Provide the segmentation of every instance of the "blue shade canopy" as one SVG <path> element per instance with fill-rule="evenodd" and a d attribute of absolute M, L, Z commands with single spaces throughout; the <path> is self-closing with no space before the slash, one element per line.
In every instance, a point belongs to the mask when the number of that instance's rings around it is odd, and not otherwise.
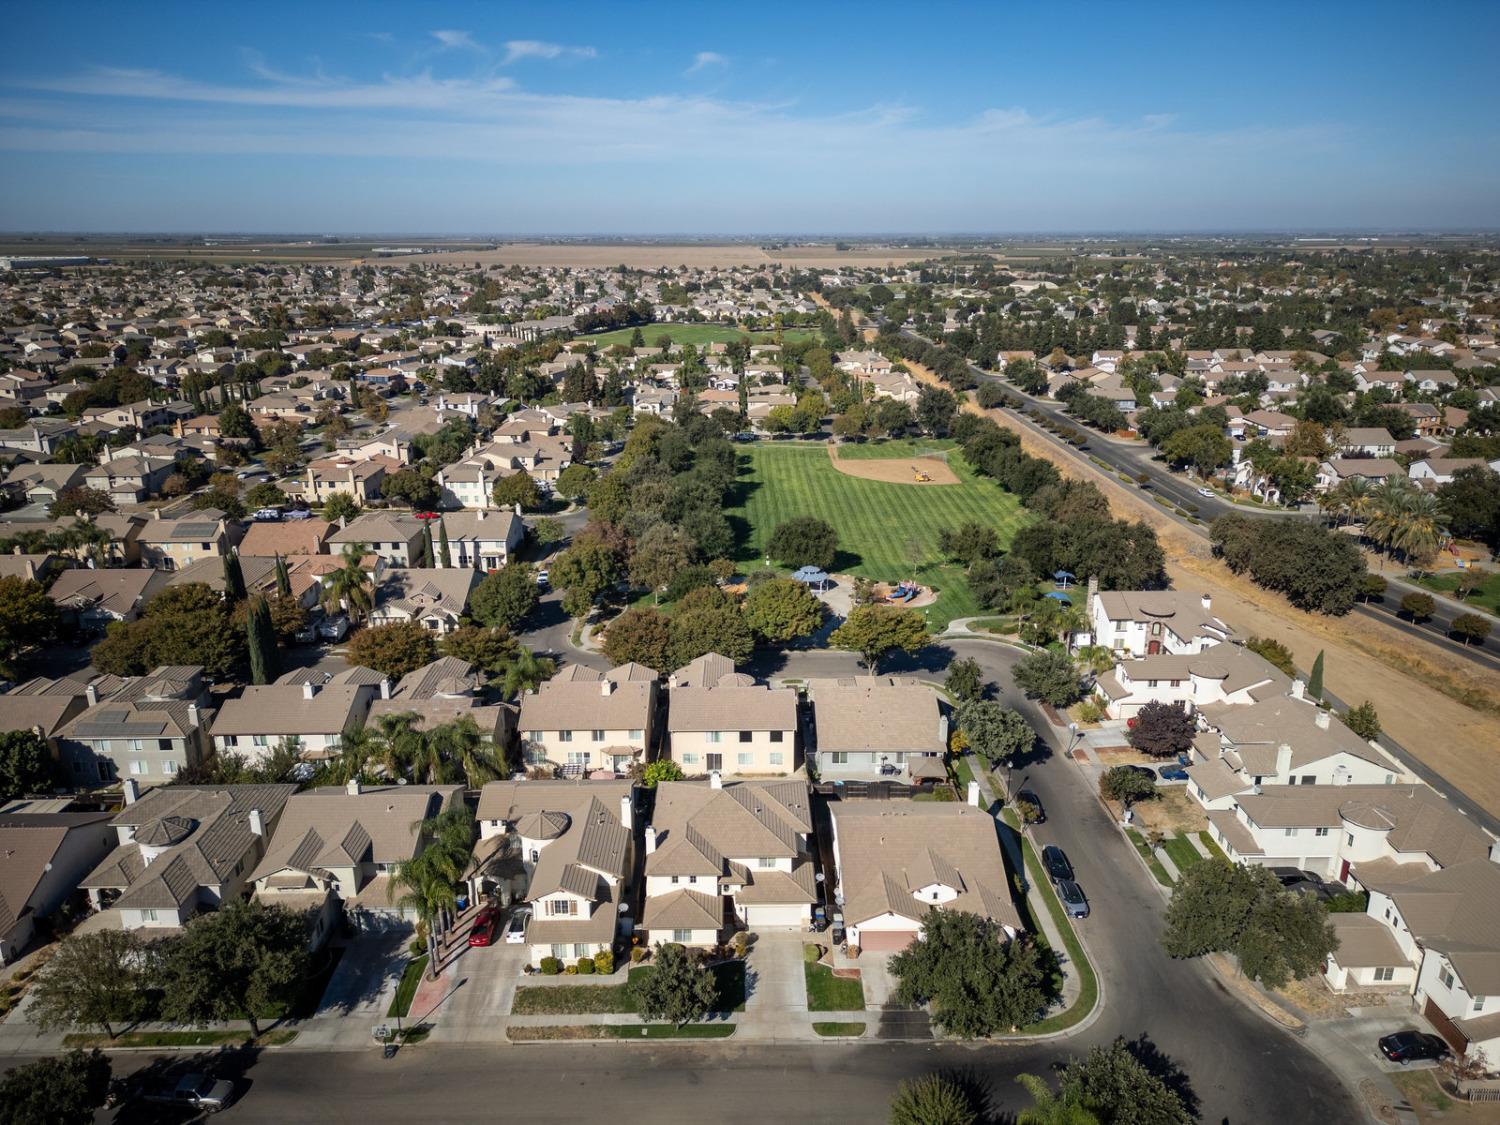
<path fill-rule="evenodd" d="M 1059 592 L 1050 592 L 1044 597 L 1061 602 L 1062 604 L 1071 605 L 1071 600 L 1065 595 Z"/>

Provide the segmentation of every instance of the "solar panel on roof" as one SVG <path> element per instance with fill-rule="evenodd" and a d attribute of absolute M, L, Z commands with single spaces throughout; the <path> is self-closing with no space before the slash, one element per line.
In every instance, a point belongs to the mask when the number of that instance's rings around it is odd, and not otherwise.
<path fill-rule="evenodd" d="M 217 525 L 212 523 L 180 524 L 176 532 L 180 535 L 199 538 L 210 537 L 215 533 Z"/>

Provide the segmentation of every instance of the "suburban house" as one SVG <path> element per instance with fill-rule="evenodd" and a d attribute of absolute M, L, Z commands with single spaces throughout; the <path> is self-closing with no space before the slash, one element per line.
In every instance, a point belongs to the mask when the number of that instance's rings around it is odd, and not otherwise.
<path fill-rule="evenodd" d="M 919 680 L 890 677 L 861 677 L 845 679 L 814 679 L 807 684 L 816 744 L 816 764 L 820 777 L 877 779 L 905 774 L 915 781 L 943 776 L 948 740 L 948 720 L 941 710 L 935 689 Z"/>
<path fill-rule="evenodd" d="M 469 595 L 481 578 L 474 569 L 456 567 L 451 569 L 433 568 L 393 569 L 382 574 L 375 589 L 375 604 L 368 621 L 373 626 L 413 621 L 433 633 L 446 634 L 456 630 L 467 607 Z"/>
<path fill-rule="evenodd" d="M 1167 652 L 1121 661 L 1095 681 L 1095 693 L 1111 719 L 1129 719 L 1151 702 L 1171 703 L 1192 711 L 1208 704 L 1244 705 L 1287 693 L 1291 679 L 1253 651 L 1235 644 L 1220 644 L 1196 653 L 1178 654 Z"/>
<path fill-rule="evenodd" d="M 1012 897 L 993 817 L 972 803 L 892 801 L 838 801 L 830 804 L 833 834 L 832 847 L 850 946 L 864 953 L 886 954 L 900 951 L 922 936 L 923 922 L 929 910 L 946 909 L 977 914 L 998 924 L 1012 938 L 1024 928 Z"/>
<path fill-rule="evenodd" d="M 476 813 L 483 850 L 486 840 L 501 840 L 491 848 L 517 848 L 528 886 L 523 897 L 534 910 L 525 934 L 532 963 L 548 956 L 570 961 L 611 949 L 625 916 L 619 907 L 628 901 L 628 883 L 633 867 L 634 785 L 627 781 L 496 781 L 482 787 Z"/>
<path fill-rule="evenodd" d="M 1320 462 L 1317 472 L 1315 486 L 1318 491 L 1325 492 L 1337 487 L 1346 480 L 1359 476 L 1373 485 L 1390 477 L 1405 477 L 1408 471 L 1392 457 L 1333 457 Z"/>
<path fill-rule="evenodd" d="M 212 727 L 214 748 L 220 753 L 242 754 L 252 765 L 268 756 L 283 740 L 297 746 L 303 759 L 324 759 L 336 756 L 343 749 L 343 736 L 363 725 L 371 701 L 379 692 L 377 685 L 359 682 L 320 682 L 305 681 L 246 686 L 239 697 L 225 701 Z"/>
<path fill-rule="evenodd" d="M 480 510 L 443 513 L 440 519 L 440 528 L 445 531 L 449 542 L 450 560 L 455 567 L 469 567 L 491 572 L 506 565 L 524 537 L 525 529 L 519 510 Z M 440 536 L 439 529 L 433 531 L 435 544 Z"/>
<path fill-rule="evenodd" d="M 125 807 L 110 823 L 116 834 L 117 846 L 80 884 L 99 914 L 85 921 L 85 928 L 176 929 L 202 910 L 239 898 L 248 887 L 250 875 L 263 854 L 295 784 L 160 787 L 140 796 L 132 778 L 125 782 Z"/>
<path fill-rule="evenodd" d="M 819 901 L 811 841 L 813 832 L 809 787 L 805 781 L 723 782 L 715 774 L 706 782 L 663 782 L 658 785 L 652 823 L 645 828 L 645 900 L 642 921 L 652 943 L 669 942 L 698 946 L 717 946 L 734 930 L 801 929 L 809 925 L 813 905 Z"/>
<path fill-rule="evenodd" d="M 1074 638 L 1080 642 L 1105 647 L 1121 655 L 1146 656 L 1165 652 L 1179 654 L 1198 652 L 1223 642 L 1232 636 L 1232 628 L 1211 613 L 1211 598 L 1182 591 L 1098 591 L 1091 579 L 1087 599 L 1086 612 L 1092 639 Z"/>
<path fill-rule="evenodd" d="M 158 508 L 154 518 L 146 521 L 138 537 L 141 560 L 145 565 L 166 570 L 176 570 L 203 559 L 221 557 L 239 542 L 242 534 L 242 526 L 238 520 L 230 520 L 219 510 L 206 508 L 179 518 L 164 518 Z"/>
<path fill-rule="evenodd" d="M 61 611 L 64 625 L 86 630 L 103 630 L 110 621 L 134 621 L 149 599 L 165 585 L 166 574 L 155 570 L 118 568 L 112 569 L 79 568 L 61 571 L 48 589 L 48 595 Z"/>
<path fill-rule="evenodd" d="M 213 714 L 201 666 L 162 666 L 145 676 L 112 683 L 116 690 L 101 693 L 98 682 L 91 682 L 84 688 L 87 707 L 58 730 L 59 768 L 75 786 L 93 786 L 128 777 L 142 786 L 165 785 L 182 769 L 201 764 L 211 753 L 207 730 Z"/>
<path fill-rule="evenodd" d="M 58 733 L 90 705 L 87 681 L 66 677 L 55 679 L 39 677 L 15 686 L 0 695 L 0 731 L 32 731 L 48 741 L 54 756 L 58 755 Z M 101 695 L 96 687 L 92 698 L 96 701 Z"/>
<path fill-rule="evenodd" d="M 1342 453 L 1362 454 L 1372 458 L 1392 458 L 1395 451 L 1395 440 L 1385 427 L 1351 427 L 1342 431 L 1337 440 L 1338 449 Z"/>
<path fill-rule="evenodd" d="M 20 463 L 4 479 L 3 487 L 15 496 L 24 498 L 25 503 L 49 505 L 57 500 L 59 494 L 68 489 L 81 486 L 89 470 L 89 466 L 69 464 L 32 464 Z"/>
<path fill-rule="evenodd" d="M 382 482 L 387 474 L 400 468 L 400 464 L 381 457 L 368 459 L 334 458 L 315 461 L 308 465 L 303 483 L 303 497 L 311 504 L 321 505 L 337 493 L 349 494 L 362 505 L 380 498 Z"/>
<path fill-rule="evenodd" d="M 335 527 L 328 521 L 315 519 L 257 522 L 250 524 L 239 547 L 241 557 L 309 555 L 324 555 L 329 553 L 328 541 Z"/>
<path fill-rule="evenodd" d="M 471 663 L 450 656 L 440 658 L 409 673 L 387 695 L 388 681 L 382 681 L 382 696 L 372 701 L 366 722 L 376 725 L 383 716 L 417 715 L 416 729 L 425 730 L 466 717 L 474 721 L 483 739 L 508 752 L 511 746 L 516 723 L 516 708 L 509 704 L 486 705 L 481 696 L 483 678 Z"/>
<path fill-rule="evenodd" d="M 109 812 L 35 812 L 8 809 L 0 811 L 0 965 L 7 964 L 21 954 L 34 937 L 37 923 L 48 919 L 77 893 L 79 881 L 99 864 L 115 846 L 115 834 L 109 825 Z"/>
<path fill-rule="evenodd" d="M 169 457 L 117 456 L 86 472 L 84 483 L 90 488 L 108 495 L 114 504 L 123 506 L 139 502 L 159 493 L 163 483 L 176 469 L 176 460 Z"/>
<path fill-rule="evenodd" d="M 1246 705 L 1225 702 L 1205 705 L 1199 710 L 1200 724 L 1208 729 L 1195 740 L 1189 771 L 1189 793 L 1209 810 L 1231 808 L 1241 794 L 1272 786 L 1363 785 L 1389 785 L 1413 780 L 1406 770 L 1373 743 L 1364 740 L 1322 708 L 1303 698 L 1302 681 L 1293 681 L 1291 692 Z"/>
<path fill-rule="evenodd" d="M 359 545 L 391 566 L 404 567 L 412 565 L 420 559 L 424 537 L 424 524 L 413 515 L 388 511 L 363 513 L 329 537 L 330 549 L 336 553 L 348 545 Z"/>
<path fill-rule="evenodd" d="M 578 777 L 599 769 L 623 773 L 653 745 L 656 729 L 658 695 L 657 672 L 630 662 L 604 673 L 576 664 L 569 664 L 557 675 L 522 697 L 518 721 L 524 761 L 529 765 L 552 764 L 561 766 L 566 774 Z"/>
<path fill-rule="evenodd" d="M 799 766 L 797 741 L 798 729 L 797 693 L 791 688 L 774 689 L 754 683 L 752 677 L 735 672 L 732 660 L 711 652 L 690 663 L 671 678 L 668 705 L 669 756 L 688 774 L 719 773 L 730 775 L 788 775 Z"/>
<path fill-rule="evenodd" d="M 368 788 L 355 779 L 345 787 L 327 787 L 294 794 L 288 799 L 268 849 L 250 876 L 260 902 L 318 912 L 311 943 L 315 949 L 332 932 L 342 907 L 360 929 L 382 925 L 376 920 L 411 917 L 396 904 L 390 877 L 400 864 L 413 859 L 427 843 L 421 823 L 461 804 L 462 785 L 389 785 Z"/>
<path fill-rule="evenodd" d="M 1476 457 L 1474 458 L 1429 458 L 1413 461 L 1408 468 L 1408 477 L 1419 484 L 1427 483 L 1433 486 L 1450 483 L 1458 472 L 1466 468 L 1486 468 L 1500 473 L 1500 459 L 1489 461 Z"/>

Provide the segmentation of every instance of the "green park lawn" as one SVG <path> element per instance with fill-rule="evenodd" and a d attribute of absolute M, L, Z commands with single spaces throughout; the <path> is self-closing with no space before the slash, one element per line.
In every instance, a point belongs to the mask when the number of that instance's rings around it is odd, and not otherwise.
<path fill-rule="evenodd" d="M 740 538 L 739 560 L 747 564 L 761 558 L 776 526 L 797 516 L 815 516 L 831 524 L 839 534 L 839 552 L 833 570 L 891 583 L 912 577 L 939 590 L 938 601 L 927 610 L 932 628 L 941 629 L 954 618 L 972 616 L 982 611 L 965 583 L 963 569 L 942 557 L 937 548 L 938 532 L 973 519 L 996 529 L 1003 547 L 1030 518 L 1017 499 L 955 457 L 948 462 L 960 483 L 913 485 L 866 480 L 840 473 L 833 465 L 823 443 L 772 444 L 762 442 L 751 445 L 744 457 L 735 503 L 726 511 Z M 893 442 L 879 445 L 841 447 L 841 456 L 851 456 L 850 449 L 861 449 L 864 457 L 885 449 L 885 456 L 912 457 L 911 443 Z"/>
<path fill-rule="evenodd" d="M 743 339 L 759 343 L 774 342 L 775 332 L 749 332 L 729 326 L 708 324 L 648 324 L 639 326 L 647 347 L 654 347 L 663 334 L 670 335 L 674 344 L 692 344 L 699 347 L 709 343 L 726 343 Z M 629 344 L 634 332 L 634 328 L 625 328 L 583 337 L 602 349 L 618 344 Z M 813 329 L 785 329 L 782 338 L 790 343 L 818 335 Z"/>
<path fill-rule="evenodd" d="M 1460 601 L 1472 611 L 1500 615 L 1500 571 L 1492 574 L 1479 588 Z M 1435 575 L 1426 575 L 1416 580 L 1420 585 L 1458 600 L 1456 591 L 1462 572 L 1453 571 Z"/>
<path fill-rule="evenodd" d="M 910 439 L 900 438 L 860 442 L 847 442 L 839 446 L 839 457 L 851 460 L 909 458 L 956 450 L 956 443 L 950 440 L 921 438 Z"/>

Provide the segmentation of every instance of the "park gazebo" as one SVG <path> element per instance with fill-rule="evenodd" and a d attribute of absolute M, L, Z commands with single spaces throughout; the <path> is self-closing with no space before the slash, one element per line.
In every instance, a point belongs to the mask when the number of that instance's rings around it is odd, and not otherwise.
<path fill-rule="evenodd" d="M 819 592 L 825 591 L 830 583 L 830 576 L 820 568 L 811 565 L 807 565 L 798 569 L 792 576 L 794 580 L 805 584 Z"/>

